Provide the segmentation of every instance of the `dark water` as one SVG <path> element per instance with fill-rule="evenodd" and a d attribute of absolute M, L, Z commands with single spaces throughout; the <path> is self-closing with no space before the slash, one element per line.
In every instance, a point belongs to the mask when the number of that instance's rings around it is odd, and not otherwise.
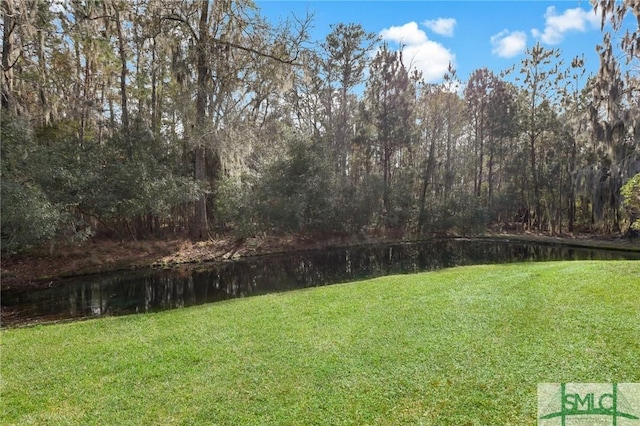
<path fill-rule="evenodd" d="M 159 311 L 229 299 L 324 285 L 391 274 L 408 273 L 439 269 L 459 265 L 536 261 L 594 259 L 640 259 L 640 252 L 631 252 L 570 247 L 559 245 L 483 240 L 450 239 L 424 242 L 355 247 L 250 258 L 220 263 L 203 264 L 198 267 L 164 270 L 147 270 L 101 275 L 70 279 L 53 288 L 24 291 L 2 291 L 1 300 L 3 315 L 3 327 L 25 323 Z"/>

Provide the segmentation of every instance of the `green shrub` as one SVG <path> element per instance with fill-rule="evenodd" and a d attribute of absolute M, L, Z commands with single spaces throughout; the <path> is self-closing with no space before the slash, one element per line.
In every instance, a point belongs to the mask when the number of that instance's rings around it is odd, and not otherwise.
<path fill-rule="evenodd" d="M 55 236 L 61 226 L 64 215 L 63 207 L 52 201 L 33 178 L 33 171 L 45 168 L 46 164 L 39 163 L 37 154 L 38 146 L 34 143 L 32 133 L 28 123 L 3 111 L 1 122 L 2 143 L 1 147 L 0 186 L 1 207 L 0 211 L 1 225 L 1 248 L 6 253 L 14 253 L 33 245 L 40 244 L 47 241 Z"/>
<path fill-rule="evenodd" d="M 623 197 L 623 203 L 630 219 L 630 228 L 640 232 L 640 172 L 626 182 L 622 187 L 620 192 Z"/>
<path fill-rule="evenodd" d="M 36 186 L 25 185 L 3 178 L 1 186 L 2 247 L 3 251 L 11 253 L 17 252 L 30 246 L 41 244 L 55 237 L 61 225 L 64 213 L 60 207 L 51 203 L 40 189 Z"/>
<path fill-rule="evenodd" d="M 294 137 L 289 141 L 286 155 L 267 166 L 253 190 L 253 207 L 254 215 L 260 226 L 269 230 L 289 232 L 329 230 L 335 227 L 335 211 L 331 205 L 332 183 L 326 159 L 320 150 L 307 140 Z"/>

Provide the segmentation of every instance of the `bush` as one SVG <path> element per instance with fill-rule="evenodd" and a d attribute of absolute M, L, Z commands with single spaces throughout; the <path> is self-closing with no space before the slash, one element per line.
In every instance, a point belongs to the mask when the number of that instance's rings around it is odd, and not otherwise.
<path fill-rule="evenodd" d="M 476 197 L 472 194 L 468 194 L 461 191 L 455 191 L 443 202 L 435 203 L 428 205 L 422 222 L 424 230 L 434 232 L 442 232 L 453 231 L 465 235 L 475 234 L 483 232 L 487 226 L 488 218 L 487 209 L 482 207 L 480 199 Z"/>
<path fill-rule="evenodd" d="M 356 184 L 349 181 L 343 181 L 335 186 L 331 200 L 335 224 L 335 230 L 353 233 L 358 233 L 363 231 L 367 228 L 380 222 L 383 216 L 382 205 L 382 196 L 384 189 L 384 184 L 381 177 L 373 175 L 368 177 L 363 181 Z"/>
<path fill-rule="evenodd" d="M 244 176 L 239 179 L 235 179 L 228 177 L 221 180 L 218 185 L 215 192 L 215 197 L 214 214 L 220 227 L 224 229 L 230 229 L 239 237 L 253 236 L 260 227 L 255 218 L 255 211 L 252 200 L 252 188 L 257 180 L 248 176 Z"/>
<path fill-rule="evenodd" d="M 640 231 L 640 172 L 626 182 L 622 187 L 620 192 L 623 198 L 623 204 L 630 219 L 630 228 L 636 231 Z"/>
<path fill-rule="evenodd" d="M 52 204 L 38 187 L 25 185 L 3 178 L 1 186 L 2 247 L 5 252 L 14 253 L 26 248 L 46 242 L 55 237 L 62 223 L 64 212 L 59 206 Z"/>
<path fill-rule="evenodd" d="M 6 113 L 2 113 L 2 237 L 3 249 L 16 251 L 31 245 L 44 243 L 57 236 L 74 239 L 85 239 L 94 232 L 81 219 L 85 215 L 118 224 L 145 215 L 167 218 L 175 206 L 197 199 L 203 191 L 191 178 L 178 176 L 174 153 L 148 131 L 136 129 L 127 135 L 117 133 L 101 143 L 87 139 L 81 142 L 75 135 L 74 122 L 61 121 L 52 126 L 42 127 L 33 132 L 30 124 Z"/>
<path fill-rule="evenodd" d="M 253 211 L 257 222 L 268 230 L 291 232 L 329 230 L 335 227 L 334 214 L 330 200 L 332 191 L 331 178 L 327 162 L 323 154 L 309 141 L 294 137 L 289 141 L 286 155 L 267 166 L 262 177 L 255 186 L 253 192 Z"/>
<path fill-rule="evenodd" d="M 402 173 L 389 189 L 387 212 L 385 212 L 385 226 L 389 229 L 406 229 L 416 213 L 416 208 L 413 193 L 413 184 L 414 178 L 411 173 Z"/>
<path fill-rule="evenodd" d="M 2 143 L 1 148 L 0 185 L 1 209 L 0 207 L 1 247 L 5 253 L 14 253 L 33 245 L 42 244 L 55 236 L 61 226 L 64 213 L 63 207 L 52 201 L 33 178 L 33 171 L 47 166 L 38 162 L 37 152 L 38 146 L 33 142 L 33 137 L 29 124 L 3 111 L 1 122 Z"/>

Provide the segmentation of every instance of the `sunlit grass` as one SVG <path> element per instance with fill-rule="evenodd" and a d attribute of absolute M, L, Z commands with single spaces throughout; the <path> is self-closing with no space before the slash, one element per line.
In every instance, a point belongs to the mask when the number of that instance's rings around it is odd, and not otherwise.
<path fill-rule="evenodd" d="M 360 282 L 231 301 L 168 312 L 2 331 L 2 384 L 0 424 L 201 424 L 256 425 L 277 424 L 447 424 L 535 424 L 537 382 L 640 382 L 640 261 L 588 261 L 463 267 L 421 274 L 386 277 Z"/>

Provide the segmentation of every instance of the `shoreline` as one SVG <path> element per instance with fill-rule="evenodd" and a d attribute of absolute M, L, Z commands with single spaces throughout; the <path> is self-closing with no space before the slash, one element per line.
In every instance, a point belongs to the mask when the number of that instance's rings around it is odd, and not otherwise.
<path fill-rule="evenodd" d="M 556 236 L 533 234 L 487 233 L 474 236 L 452 235 L 434 235 L 418 239 L 395 236 L 298 235 L 253 237 L 237 239 L 228 237 L 200 242 L 193 242 L 181 239 L 120 242 L 107 240 L 93 241 L 81 246 L 62 246 L 52 254 L 41 248 L 17 257 L 2 261 L 2 276 L 0 282 L 2 290 L 14 290 L 52 287 L 64 279 L 106 273 L 149 268 L 167 268 L 237 259 L 258 256 L 285 254 L 298 251 L 323 250 L 350 246 L 416 242 L 450 238 L 488 239 L 561 245 L 597 249 L 640 252 L 640 241 L 631 241 L 619 236 L 587 235 L 571 236 Z"/>

